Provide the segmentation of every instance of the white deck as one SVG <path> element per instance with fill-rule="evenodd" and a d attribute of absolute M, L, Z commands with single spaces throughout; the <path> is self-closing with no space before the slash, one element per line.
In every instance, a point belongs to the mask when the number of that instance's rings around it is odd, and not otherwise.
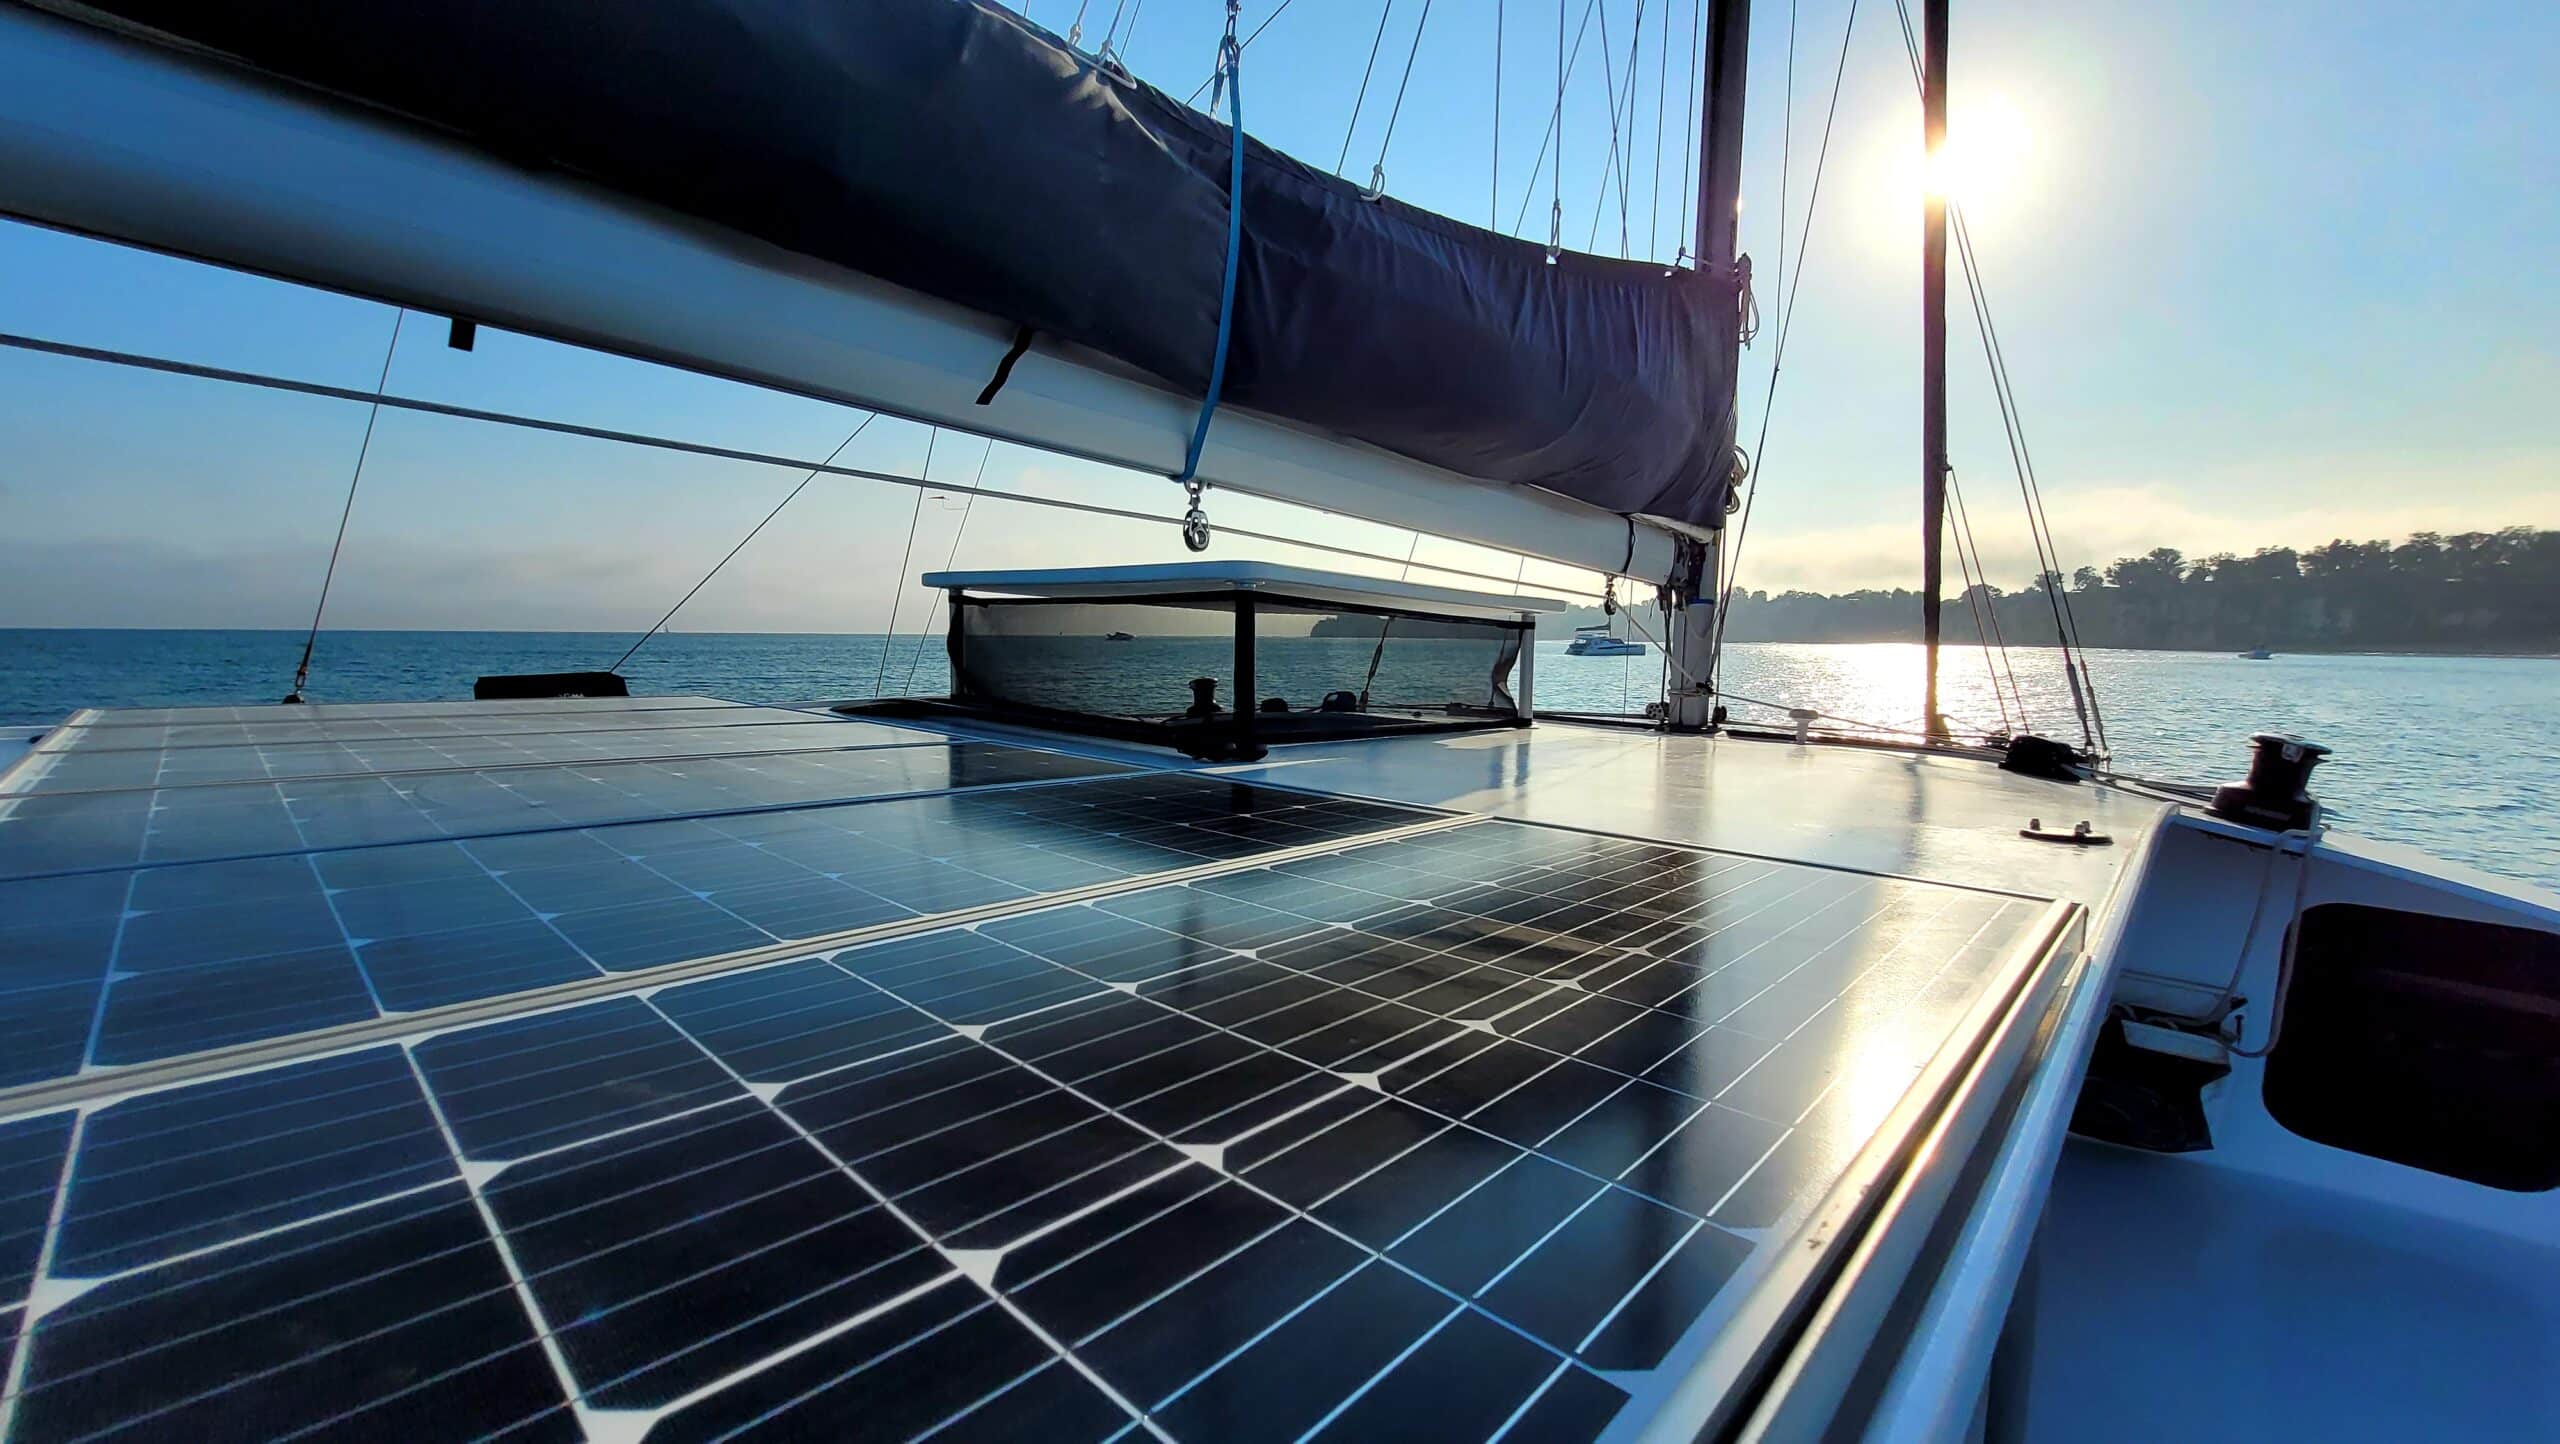
<path fill-rule="evenodd" d="M 2098 785 L 2071 785 L 2022 777 L 1970 759 L 1726 737 L 1664 735 L 1543 721 L 1531 730 L 1317 744 L 1279 749 L 1264 763 L 1224 771 L 1234 775 L 1381 799 L 1701 845 L 1776 858 L 2096 904 L 2162 806 L 2153 799 Z M 2113 846 L 2081 848 L 2028 840 L 2018 834 L 2034 819 L 2065 828 L 2084 819 L 2116 839 Z"/>

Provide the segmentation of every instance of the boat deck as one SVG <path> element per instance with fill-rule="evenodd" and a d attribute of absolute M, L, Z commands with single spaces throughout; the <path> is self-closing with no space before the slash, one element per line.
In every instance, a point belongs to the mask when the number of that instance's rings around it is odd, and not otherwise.
<path fill-rule="evenodd" d="M 1851 771 L 1804 768 L 1796 750 L 1568 729 L 1300 748 L 1252 770 L 1195 767 L 702 699 L 84 712 L 0 779 L 0 1317 L 7 1439 L 319 1431 L 670 1439 L 748 1429 L 843 1438 L 1623 1438 L 1688 1393 L 1777 1289 L 1803 1222 L 1968 1047 L 1987 1001 L 2051 948 L 2061 897 L 2094 897 L 2111 861 L 2014 837 L 2056 788 L 1881 754 L 1828 754 Z M 2087 788 L 2088 816 L 2136 832 L 2149 805 Z"/>

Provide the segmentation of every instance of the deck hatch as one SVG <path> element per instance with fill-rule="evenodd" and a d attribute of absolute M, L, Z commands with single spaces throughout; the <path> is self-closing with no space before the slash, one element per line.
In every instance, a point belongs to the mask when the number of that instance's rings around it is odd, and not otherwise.
<path fill-rule="evenodd" d="M 2560 1049 L 2560 936 L 2547 931 L 2349 903 L 2328 903 L 2305 910 L 2298 923 L 2294 976 L 2264 1076 L 2264 1099 L 2271 1115 L 2287 1129 L 2321 1144 L 2494 1188 L 2527 1193 L 2560 1189 Z"/>

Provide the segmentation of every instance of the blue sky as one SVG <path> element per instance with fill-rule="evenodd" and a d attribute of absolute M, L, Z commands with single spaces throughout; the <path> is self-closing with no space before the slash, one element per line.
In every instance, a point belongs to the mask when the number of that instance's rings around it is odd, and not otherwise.
<path fill-rule="evenodd" d="M 2194 553 L 2430 528 L 2560 525 L 2560 144 L 2560 12 L 2546 6 L 2044 6 L 1958 3 L 1952 86 L 1965 196 L 2066 560 L 2078 565 L 2165 543 Z M 0 625 L 278 625 L 305 621 L 364 421 L 363 408 L 8 352 L 0 368 Z M 793 484 L 795 473 L 387 412 L 377 432 L 330 610 L 336 626 L 644 627 Z M 1861 0 L 1766 451 L 1743 585 L 1832 589 L 1916 581 L 1918 110 L 1891 5 Z M 0 222 L 0 329 L 370 387 L 394 321 L 390 309 Z M 1500 218 L 1543 236 L 1548 179 L 1527 169 L 1553 106 L 1557 11 L 1532 0 L 1434 0 L 1384 166 L 1396 195 L 1480 223 L 1492 206 L 1496 8 L 1502 15 Z M 392 363 L 394 390 L 812 458 L 851 432 L 860 413 L 500 334 L 452 353 L 437 318 L 412 318 Z M 912 575 L 943 563 L 962 519 L 957 503 L 925 502 L 906 579 L 893 577 L 913 491 L 822 479 L 685 611 L 687 629 L 871 630 L 924 615 Z M 1776 328 L 1782 137 L 1790 137 L 1787 251 L 1804 254 L 1803 212 L 1848 4 L 1799 3 L 1792 124 L 1786 102 L 1788 9 L 1756 7 L 1743 226 L 1768 324 L 1746 360 L 1744 430 L 1755 435 Z M 1380 0 L 1294 0 L 1246 56 L 1249 129 L 1319 165 L 1341 154 Z M 1635 252 L 1669 254 L 1684 132 L 1692 0 L 1645 0 L 1630 230 Z M 1951 448 L 1997 581 L 2015 587 L 2034 570 L 1975 341 L 1958 311 Z M 1171 530 L 990 502 L 970 513 L 958 559 L 983 567 L 1176 557 Z M 1564 109 L 1566 241 L 1617 250 L 1617 202 L 1599 203 L 1608 132 L 1596 18 L 1605 15 L 1621 80 L 1637 0 L 1602 0 Z M 1206 0 L 1143 0 L 1125 52 L 1134 70 L 1181 94 L 1209 72 L 1221 7 Z M 1164 482 L 997 446 L 985 483 L 1168 512 L 1179 503 Z M 1376 159 L 1422 0 L 1396 0 L 1344 170 L 1363 180 Z M 1404 556 L 1412 535 L 1225 496 L 1218 520 Z M 926 459 L 925 428 L 883 420 L 846 453 L 850 465 L 909 470 Z M 933 477 L 970 481 L 986 445 L 947 433 L 933 445 Z M 1426 539 L 1419 561 L 1513 575 L 1517 559 Z M 1085 43 L 1097 44 L 1116 6 L 1088 0 Z M 1032 17 L 1064 30 L 1074 0 L 1041 0 Z M 1656 78 L 1668 96 L 1654 209 Z M 1531 586 L 1589 582 L 1533 563 Z M 1218 554 L 1289 555 L 1228 540 Z"/>

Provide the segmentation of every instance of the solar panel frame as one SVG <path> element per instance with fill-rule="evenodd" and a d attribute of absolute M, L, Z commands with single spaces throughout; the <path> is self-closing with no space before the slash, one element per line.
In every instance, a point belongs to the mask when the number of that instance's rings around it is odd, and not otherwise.
<path fill-rule="evenodd" d="M 649 1392 L 663 1430 L 754 1421 L 814 1428 L 813 1410 L 904 1401 L 922 1374 L 864 1387 L 902 1359 L 948 1375 L 965 1359 L 993 1359 L 969 1398 L 939 1398 L 956 1438 L 1033 1413 L 1100 1436 L 1134 1427 L 1138 1408 L 1174 1437 L 1245 1437 L 1249 1425 L 1354 1437 L 1411 1437 L 1424 1424 L 1588 1438 L 1649 1387 L 1647 1370 L 1595 1365 L 1669 1357 L 1629 1318 L 1637 1293 L 1699 1305 L 1744 1265 L 1765 1222 L 1715 1216 L 1740 1199 L 1758 1220 L 1803 1190 L 1746 1192 L 1772 1165 L 1818 1172 L 1875 1108 L 1874 1096 L 1820 1113 L 1841 1084 L 1801 1070 L 1771 1086 L 1811 1102 L 1782 1123 L 1721 1102 L 1790 1046 L 1854 994 L 1857 1025 L 1918 1067 L 1935 1045 L 1928 1021 L 1878 1033 L 1878 1019 L 1918 1011 L 1942 1029 L 1969 998 L 1953 965 L 1991 955 L 2038 910 L 2005 896 L 1501 823 L 1464 821 L 1440 831 L 1100 898 L 673 986 L 626 1000 L 727 1075 L 674 1112 L 584 1124 L 534 1162 L 764 1110 L 813 1148 L 922 1238 L 942 1266 L 735 1374 Z M 1720 1010 L 1685 1050 L 1751 1009 L 1789 1037 L 1682 1088 L 1593 1052 L 1633 1027 L 1560 1028 L 1599 999 L 1622 1003 L 1653 978 L 1640 1018 L 1683 998 Z M 1712 1113 L 1783 1130 L 1703 1213 L 1688 1212 L 1716 1180 L 1635 1171 Z M 1498 1166 L 1405 1227 L 1349 1203 L 1445 1137 Z M 455 1159 L 532 1319 L 548 1318 L 549 1269 L 526 1270 L 488 1196 L 523 1165 L 448 1131 Z M 405 1042 L 423 1094 L 454 1116 L 424 1059 L 470 1038 L 533 1067 L 565 1056 L 503 1031 L 559 1026 L 551 1012 Z M 1052 1171 L 1091 1163 L 977 1218 L 929 1202 L 959 1178 L 1055 1156 Z M 1642 1219 L 1683 1229 L 1614 1299 L 1587 1304 Z M 830 1015 L 824 1043 L 868 1026 L 855 1058 L 791 1029 L 819 984 L 873 1008 Z M 1597 1146 L 1666 1116 L 1678 1125 L 1622 1170 Z M 1881 916 L 1890 942 L 1848 973 L 1823 961 Z M 992 1150 L 970 1134 L 1043 1108 L 1038 1135 Z M 546 1345 L 560 1391 L 604 1378 L 593 1363 Z M 1392 1152 L 1354 1179 L 1328 1178 L 1356 1148 Z M 933 967 L 935 940 L 967 937 L 965 966 Z M 1105 1279 L 1142 1293 L 1115 1313 L 1094 1290 Z M 1043 814 L 1127 812 L 1058 795 Z M 1227 1352 L 1169 1386 L 1185 1350 Z M 1704 982 L 1740 968 L 1748 994 L 1711 993 Z M 451 1211 L 432 1179 L 397 1195 Z M 1466 978 L 1500 986 L 1450 990 L 1425 1011 L 1414 998 Z M 1130 1145 L 1081 1149 L 1103 1119 Z M 1465 1095 L 1453 1074 L 1501 1062 Z M 1750 971 L 1770 956 L 1800 955 L 1782 975 Z M 1341 858 L 1355 856 L 1380 889 L 1362 889 Z M 1716 964 L 1669 993 L 1663 974 Z M 1076 981 L 1043 986 L 1026 958 Z M 1803 1161 L 1779 1157 L 1795 1137 L 1811 1137 Z M 1608 1088 L 1581 1108 L 1589 1072 Z M 1798 898 L 1821 905 L 1775 926 Z M 1326 1364 L 1359 1376 L 1327 1387 Z M 1425 958 L 1439 975 L 1408 989 Z"/>

